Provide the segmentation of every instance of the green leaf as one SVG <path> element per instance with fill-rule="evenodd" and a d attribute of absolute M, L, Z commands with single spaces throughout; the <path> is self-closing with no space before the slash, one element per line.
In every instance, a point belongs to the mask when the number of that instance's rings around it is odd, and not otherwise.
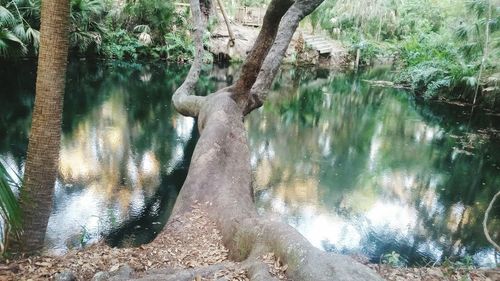
<path fill-rule="evenodd" d="M 0 27 L 4 26 L 11 26 L 15 24 L 16 20 L 14 16 L 8 9 L 3 6 L 0 5 Z"/>
<path fill-rule="evenodd" d="M 27 51 L 26 47 L 23 42 L 10 31 L 5 28 L 4 29 L 0 29 L 0 57 L 12 57 L 21 54 L 25 54 Z"/>
<path fill-rule="evenodd" d="M 26 33 L 28 41 L 29 42 L 33 45 L 35 49 L 38 49 L 40 40 L 40 32 L 30 27 L 26 30 Z"/>
<path fill-rule="evenodd" d="M 19 188 L 18 184 L 12 177 L 7 170 L 2 162 L 0 160 L 0 215 L 10 229 L 13 234 L 18 235 L 21 230 L 21 210 L 16 197 L 12 190 L 11 186 L 16 186 Z M 16 178 L 20 176 L 16 174 Z"/>
<path fill-rule="evenodd" d="M 24 42 L 27 42 L 28 40 L 27 33 L 26 35 L 26 30 L 24 29 L 24 25 L 21 23 L 18 24 L 12 28 L 12 33 L 16 35 L 16 37 L 17 37 Z"/>

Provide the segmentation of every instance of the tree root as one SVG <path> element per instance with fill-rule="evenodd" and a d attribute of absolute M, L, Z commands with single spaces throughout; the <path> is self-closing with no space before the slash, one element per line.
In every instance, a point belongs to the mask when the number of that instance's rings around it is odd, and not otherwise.
<path fill-rule="evenodd" d="M 336 255 L 324 252 L 314 247 L 299 233 L 292 227 L 282 222 L 268 220 L 257 217 L 247 220 L 239 226 L 239 234 L 234 236 L 240 241 L 234 241 L 233 245 L 241 245 L 245 243 L 244 241 L 254 241 L 250 256 L 261 256 L 266 253 L 273 253 L 280 258 L 282 262 L 288 266 L 286 272 L 287 276 L 294 280 L 313 280 L 317 281 L 338 280 L 354 281 L 359 280 L 381 280 L 377 274 L 349 257 L 341 255 Z"/>
<path fill-rule="evenodd" d="M 217 271 L 223 270 L 227 268 L 234 268 L 235 264 L 231 262 L 225 262 L 211 265 L 204 267 L 184 269 L 178 270 L 174 270 L 170 268 L 156 270 L 140 278 L 136 279 L 131 279 L 137 281 L 155 281 L 159 280 L 168 281 L 191 281 L 196 278 L 206 277 L 210 278 L 214 276 Z"/>
<path fill-rule="evenodd" d="M 247 259 L 245 262 L 244 261 L 242 267 L 246 270 L 249 278 L 253 281 L 279 281 L 280 279 L 273 276 L 269 271 L 268 265 L 262 261 L 255 257 Z"/>
<path fill-rule="evenodd" d="M 496 193 L 490 202 L 484 216 L 483 225 L 483 229 L 485 236 L 489 243 L 493 245 L 495 247 L 496 251 L 500 252 L 500 246 L 496 243 L 493 240 L 489 234 L 488 227 L 487 229 L 487 224 L 490 212 L 493 207 L 493 205 L 496 200 L 499 195 L 500 197 L 500 191 Z"/>

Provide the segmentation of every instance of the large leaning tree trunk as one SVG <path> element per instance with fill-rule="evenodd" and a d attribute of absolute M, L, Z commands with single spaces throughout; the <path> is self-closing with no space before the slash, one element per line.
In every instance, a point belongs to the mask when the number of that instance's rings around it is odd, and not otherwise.
<path fill-rule="evenodd" d="M 266 275 L 258 258 L 267 252 L 272 252 L 288 265 L 287 276 L 294 280 L 382 280 L 379 276 L 366 267 L 345 256 L 329 254 L 315 248 L 300 234 L 293 228 L 286 224 L 278 221 L 272 221 L 258 215 L 254 203 L 248 141 L 243 121 L 245 115 L 262 105 L 300 20 L 313 11 L 324 0 L 272 0 L 265 15 L 263 26 L 251 52 L 243 66 L 241 75 L 234 85 L 220 90 L 205 97 L 192 95 L 195 85 L 200 73 L 203 51 L 202 39 L 207 20 L 202 13 L 208 1 L 191 0 L 196 50 L 196 55 L 186 79 L 179 89 L 174 93 L 173 104 L 181 114 L 197 118 L 200 137 L 193 154 L 187 177 L 177 199 L 171 217 L 171 221 L 188 213 L 197 202 L 203 202 L 209 217 L 215 221 L 222 234 L 225 245 L 230 251 L 230 257 L 245 264 L 251 280 L 270 280 L 270 276 Z"/>
<path fill-rule="evenodd" d="M 60 144 L 62 112 L 69 39 L 68 34 L 69 12 L 69 0 L 43 0 L 41 8 L 41 36 L 37 72 L 35 103 L 30 134 L 23 184 L 20 201 L 23 214 L 22 219 L 23 231 L 19 241 L 14 241 L 12 247 L 14 252 L 34 253 L 42 248 L 52 205 L 52 200 L 58 165 Z"/>

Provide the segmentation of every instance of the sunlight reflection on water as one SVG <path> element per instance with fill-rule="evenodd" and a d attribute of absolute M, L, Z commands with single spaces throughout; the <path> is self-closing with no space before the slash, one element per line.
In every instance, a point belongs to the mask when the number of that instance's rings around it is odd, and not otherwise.
<path fill-rule="evenodd" d="M 341 253 L 365 255 L 377 263 L 381 255 L 396 251 L 407 264 L 424 264 L 450 256 L 463 257 L 471 254 L 477 264 L 492 265 L 495 253 L 482 236 L 481 221 L 485 207 L 500 182 L 500 143 L 494 138 L 478 141 L 478 129 L 500 124 L 492 117 L 454 116 L 458 111 L 454 108 L 444 107 L 434 111 L 398 91 L 371 87 L 362 79 L 388 79 L 389 70 L 374 70 L 358 74 L 331 72 L 329 76 L 318 79 L 315 70 L 291 69 L 283 70 L 265 106 L 249 116 L 246 121 L 251 151 L 250 159 L 253 169 L 258 211 L 267 216 L 278 217 L 295 227 L 318 248 Z M 54 252 L 59 253 L 109 237 L 112 245 L 135 245 L 151 241 L 166 221 L 186 172 L 196 137 L 195 121 L 175 113 L 170 103 L 170 95 L 183 79 L 187 69 L 179 66 L 137 65 L 102 65 L 90 67 L 85 64 L 72 64 L 68 76 L 59 176 L 55 190 L 54 207 L 47 231 L 47 246 Z M 29 108 L 34 86 L 34 76 L 30 87 L 3 83 L 18 94 L 1 98 L 5 103 L 4 114 L 9 126 L 1 129 L 0 158 L 21 174 L 29 129 Z M 215 68 L 205 76 L 200 88 L 209 92 L 227 85 L 225 76 L 234 74 L 238 68 L 223 69 Z M 428 113 L 444 111 L 444 118 Z M 494 224 L 498 225 L 498 217 L 493 217 Z"/>

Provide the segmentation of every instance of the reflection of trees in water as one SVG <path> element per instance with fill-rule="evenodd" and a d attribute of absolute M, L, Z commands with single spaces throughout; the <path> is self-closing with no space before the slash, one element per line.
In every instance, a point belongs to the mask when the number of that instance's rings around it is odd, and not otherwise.
<path fill-rule="evenodd" d="M 471 155 L 461 152 L 459 142 L 468 129 L 456 110 L 440 116 L 432 115 L 434 104 L 413 106 L 414 101 L 403 94 L 369 87 L 362 79 L 381 79 L 386 72 L 372 72 L 360 76 L 291 68 L 282 71 L 268 102 L 260 113 L 251 115 L 248 121 L 252 157 L 261 208 L 279 210 L 294 225 L 300 227 L 306 220 L 321 217 L 324 228 L 316 232 L 329 234 L 340 227 L 339 235 L 360 244 L 374 257 L 394 250 L 412 258 L 426 256 L 437 258 L 447 255 L 483 253 L 491 249 L 483 238 L 480 222 L 487 204 L 500 184 L 498 174 L 500 167 L 499 139 L 491 139 L 483 144 L 476 145 Z M 114 226 L 123 221 L 122 227 L 116 227 L 108 239 L 114 244 L 120 244 L 123 237 L 135 236 L 135 243 L 151 240 L 167 218 L 183 178 L 186 154 L 190 153 L 189 137 L 192 125 L 172 113 L 169 97 L 186 73 L 186 68 L 174 66 L 119 64 L 108 65 L 70 64 L 64 111 L 64 142 L 60 181 L 57 186 L 56 212 L 63 213 L 69 208 L 82 211 L 72 217 L 52 219 L 53 224 L 62 225 L 67 222 L 75 235 L 81 234 L 81 226 L 91 226 L 102 231 L 104 225 Z M 34 89 L 34 67 L 27 66 L 25 71 L 1 71 L 5 78 L 0 96 L 3 105 L 0 117 L 0 155 L 7 155 L 21 169 L 26 148 Z M 224 87 L 236 73 L 235 69 L 214 69 L 208 70 L 200 82 L 199 91 Z M 484 128 L 495 123 L 483 115 L 475 115 L 471 123 L 471 129 Z M 353 252 L 361 249 L 336 244 L 335 250 Z M 492 217 L 490 229 L 499 229 L 500 220 Z M 363 232 L 369 224 L 376 225 L 376 217 L 382 224 Z M 326 248 L 334 247 L 327 241 L 319 241 Z M 387 219 L 397 222 L 384 229 Z M 89 219 L 87 225 L 81 222 L 84 214 Z M 390 210 L 391 214 L 381 214 L 379 210 Z M 336 224 L 329 229 L 324 221 Z M 498 206 L 491 214 L 500 213 Z M 494 239 L 499 240 L 498 233 L 493 233 Z M 457 139 L 449 137 L 450 133 L 457 135 Z M 22 79 L 16 73 L 28 75 Z M 396 225 L 399 220 L 408 223 Z"/>
<path fill-rule="evenodd" d="M 472 116 L 469 108 L 429 103 L 417 107 L 427 123 L 440 124 L 453 137 L 444 142 L 438 144 L 449 148 L 442 153 L 440 158 L 432 163 L 434 169 L 444 171 L 444 178 L 441 185 L 437 189 L 439 201 L 446 208 L 445 215 L 450 220 L 446 223 L 433 216 L 428 225 L 442 229 L 450 228 L 452 232 L 449 236 L 449 247 L 445 248 L 444 255 L 456 255 L 467 253 L 491 252 L 491 248 L 484 238 L 483 230 L 480 226 L 486 209 L 489 202 L 500 186 L 500 178 L 498 177 L 500 170 L 500 139 L 496 136 L 484 133 L 485 131 L 499 129 L 498 116 L 489 115 L 476 111 Z M 500 229 L 500 221 L 498 216 L 490 221 L 490 229 Z M 500 231 L 495 231 L 496 240 L 500 239 Z M 495 214 L 500 214 L 500 209 L 497 205 Z"/>
<path fill-rule="evenodd" d="M 184 149 L 184 158 L 187 160 L 178 165 L 169 173 L 162 173 L 161 184 L 153 195 L 145 199 L 144 206 L 140 211 L 129 218 L 121 224 L 119 228 L 113 230 L 105 236 L 107 241 L 111 246 L 121 246 L 129 244 L 136 245 L 147 243 L 153 240 L 156 236 L 163 228 L 167 220 L 175 202 L 178 193 L 187 175 L 190 159 L 196 143 L 197 137 L 195 132 L 193 137 L 189 140 Z"/>
<path fill-rule="evenodd" d="M 176 139 L 178 143 L 178 138 L 185 139 L 181 146 L 177 143 L 175 149 L 167 148 L 164 141 L 160 144 L 162 148 L 159 148 L 157 154 L 164 158 L 159 161 L 166 164 L 166 173 L 161 174 L 161 184 L 152 195 L 144 200 L 144 206 L 139 212 L 128 218 L 121 224 L 119 228 L 115 229 L 108 234 L 106 239 L 110 245 L 118 246 L 130 243 L 134 245 L 150 242 L 163 227 L 167 220 L 176 198 L 177 194 L 181 187 L 187 174 L 190 159 L 197 140 L 197 132 L 195 129 L 191 134 L 192 123 L 188 123 L 193 119 L 182 119 L 185 122 L 177 122 L 181 119 L 177 119 L 173 123 L 173 128 L 160 128 L 154 127 L 142 128 L 147 131 L 164 132 L 177 132 Z M 236 69 L 230 68 L 220 69 L 215 67 L 213 68 L 204 70 L 206 74 L 198 82 L 197 91 L 200 96 L 213 91 L 217 88 L 226 87 L 231 80 Z M 155 120 L 146 123 L 153 126 L 161 126 L 162 122 L 157 122 L 158 115 L 156 109 L 142 107 L 143 111 L 134 116 L 133 120 L 137 120 L 143 117 L 139 116 L 152 116 Z M 144 149 L 142 144 L 144 140 L 139 141 L 133 147 L 139 150 Z M 141 102 L 142 101 L 130 101 L 130 106 Z M 155 106 L 159 104 L 163 109 L 164 104 L 152 102 Z M 140 136 L 147 137 L 152 136 L 149 134 L 143 134 Z M 182 155 L 182 159 L 178 159 L 174 161 L 179 155 Z M 171 151 L 175 151 L 176 155 L 171 156 Z M 169 87 L 173 92 L 177 87 Z M 175 144 L 175 139 L 171 143 Z M 170 100 L 168 104 L 170 108 Z"/>
<path fill-rule="evenodd" d="M 0 155 L 9 154 L 14 160 L 16 167 L 10 167 L 21 171 L 28 144 L 29 130 L 31 123 L 31 115 L 34 101 L 36 70 L 36 66 L 32 64 L 27 64 L 21 63 L 7 66 L 6 64 L 0 65 L 0 77 L 1 83 L 0 98 L 1 102 L 0 125 Z"/>
<path fill-rule="evenodd" d="M 189 141 L 194 124 L 192 120 L 180 117 L 171 107 L 170 96 L 187 74 L 187 66 L 154 64 L 145 65 L 124 63 L 99 64 L 78 62 L 69 65 L 63 119 L 63 145 L 61 151 L 60 176 L 56 186 L 56 196 L 53 215 L 49 227 L 48 239 L 52 246 L 65 248 L 64 241 L 69 237 L 69 243 L 78 243 L 83 234 L 94 237 L 101 232 L 113 231 L 108 238 L 112 244 L 120 244 L 124 238 L 136 243 L 151 241 L 167 219 L 187 169 L 184 159 L 190 154 L 193 148 Z M 1 93 L 4 108 L 0 118 L 1 135 L 0 154 L 11 162 L 16 162 L 17 171 L 21 171 L 27 143 L 33 98 L 35 77 L 33 64 L 21 65 L 19 72 L 0 69 L 6 90 Z M 213 92 L 215 88 L 226 86 L 236 69 L 205 69 L 206 74 L 198 83 L 198 94 Z M 21 80 L 19 73 L 26 76 Z"/>
<path fill-rule="evenodd" d="M 353 74 L 339 75 L 333 74 L 328 78 L 310 82 L 300 81 L 292 75 L 283 75 L 260 116 L 251 116 L 248 121 L 253 166 L 256 172 L 256 182 L 261 209 L 278 211 L 306 234 L 314 231 L 323 233 L 323 239 L 328 239 L 330 228 L 307 230 L 314 224 L 306 220 L 328 220 L 347 230 L 343 234 L 360 235 L 359 246 L 343 246 L 341 241 L 322 241 L 323 247 L 343 252 L 363 251 L 376 260 L 382 254 L 394 250 L 416 262 L 465 254 L 492 255 L 491 248 L 483 238 L 481 224 L 482 215 L 499 182 L 495 163 L 499 161 L 498 143 L 493 140 L 476 147 L 472 155 L 457 152 L 457 140 L 446 135 L 451 131 L 457 132 L 452 126 L 440 126 L 440 122 L 430 122 L 416 111 L 412 101 L 404 94 L 392 90 L 369 87 L 362 79 L 380 79 L 382 73 L 365 73 L 359 77 Z M 498 218 L 491 221 L 491 230 L 500 223 Z"/>
<path fill-rule="evenodd" d="M 48 236 L 48 242 L 64 248 L 64 242 L 68 237 L 77 242 L 82 234 L 96 235 L 110 228 L 116 228 L 120 222 L 143 213 L 142 208 L 148 208 L 148 202 L 155 198 L 161 203 L 154 208 L 155 214 L 162 215 L 158 228 L 165 222 L 180 186 L 180 179 L 168 177 L 178 169 L 182 170 L 186 145 L 191 135 L 193 121 L 176 115 L 170 104 L 170 96 L 187 72 L 185 67 L 173 66 L 125 64 L 99 64 L 73 63 L 69 67 L 67 93 L 65 99 L 63 132 L 64 132 L 60 164 L 60 178 L 56 185 L 56 198 Z M 15 154 L 20 169 L 25 153 L 28 130 L 34 87 L 29 87 L 29 83 L 10 83 L 5 111 L 0 116 L 0 126 L 7 128 L 0 144 L 0 154 Z M 11 148 L 14 143 L 19 147 L 18 151 Z M 21 73 L 17 72 L 12 81 Z M 23 104 L 24 99 L 31 102 Z"/>
<path fill-rule="evenodd" d="M 154 214 L 161 214 L 163 220 L 154 221 L 160 228 L 165 222 L 178 190 L 166 182 L 162 182 L 168 174 L 184 160 L 184 148 L 191 135 L 192 121 L 175 114 L 170 105 L 170 95 L 185 74 L 184 70 L 176 67 L 168 68 L 151 66 L 140 66 L 130 67 L 126 65 L 99 68 L 88 74 L 89 79 L 95 79 L 94 83 L 86 79 L 72 80 L 66 111 L 78 113 L 68 118 L 73 122 L 66 128 L 70 130 L 64 135 L 60 167 L 61 179 L 65 184 L 59 193 L 61 200 L 58 205 L 56 200 L 56 214 L 53 220 L 55 224 L 59 224 L 67 218 L 72 218 L 68 215 L 67 204 L 72 200 L 67 198 L 67 193 L 76 188 L 82 193 L 94 193 L 88 197 L 95 201 L 91 212 L 98 217 L 101 229 L 91 229 L 91 231 L 108 231 L 116 228 L 122 222 L 143 214 L 144 207 L 152 211 L 148 203 L 153 198 L 158 199 L 158 190 L 161 186 L 169 188 L 159 193 L 169 198 L 161 198 L 163 204 L 154 206 Z M 78 68 L 74 71 L 82 71 L 86 74 L 90 70 Z M 75 229 L 67 231 L 75 233 Z M 79 102 L 79 97 L 85 101 Z M 82 108 L 82 104 L 89 108 Z M 86 196 L 77 195 L 82 198 Z"/>

